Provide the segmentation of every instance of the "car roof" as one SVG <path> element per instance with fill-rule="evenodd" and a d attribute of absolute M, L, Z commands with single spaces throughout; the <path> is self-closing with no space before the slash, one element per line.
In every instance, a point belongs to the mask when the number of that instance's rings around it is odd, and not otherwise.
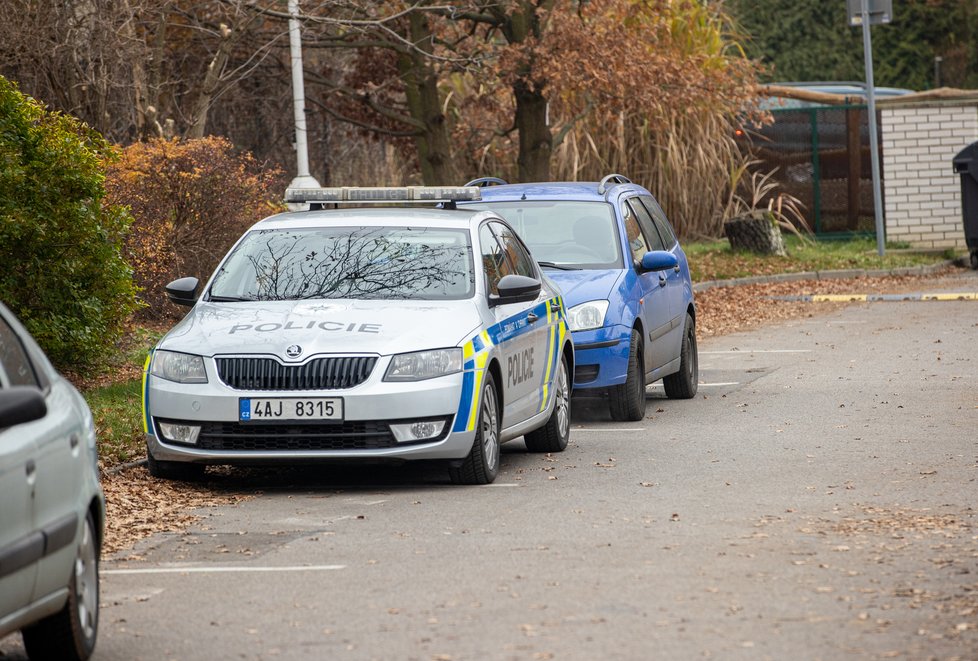
<path fill-rule="evenodd" d="M 607 184 L 607 189 L 603 194 L 599 192 L 600 181 L 568 181 L 566 182 L 539 182 L 516 184 L 494 185 L 485 187 L 481 190 L 482 202 L 493 201 L 544 200 L 607 201 L 624 192 L 633 192 L 638 194 L 651 195 L 646 189 L 633 183 L 621 184 Z M 458 206 L 465 206 L 471 203 L 463 202 Z M 470 204 L 479 204 L 478 201 Z"/>
<path fill-rule="evenodd" d="M 421 226 L 437 228 L 445 228 L 468 229 L 473 221 L 486 216 L 495 215 L 482 210 L 456 210 L 432 208 L 376 207 L 363 208 L 320 209 L 314 210 L 285 212 L 268 217 L 255 224 L 252 229 L 277 229 L 342 226 L 351 224 L 373 226 Z"/>

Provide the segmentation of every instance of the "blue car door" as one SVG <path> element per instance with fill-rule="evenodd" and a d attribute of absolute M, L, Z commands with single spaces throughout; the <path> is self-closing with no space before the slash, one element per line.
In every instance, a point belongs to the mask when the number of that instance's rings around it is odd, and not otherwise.
<path fill-rule="evenodd" d="M 648 373 L 670 361 L 669 353 L 663 339 L 671 329 L 670 321 L 672 317 L 666 285 L 668 281 L 661 272 L 642 272 L 638 265 L 645 254 L 650 251 L 663 249 L 658 234 L 650 234 L 641 226 L 639 212 L 645 210 L 635 197 L 622 202 L 622 212 L 630 259 L 641 289 L 641 315 L 644 326 L 645 362 L 645 372 Z"/>
<path fill-rule="evenodd" d="M 680 358 L 685 319 L 687 295 L 691 296 L 691 288 L 688 295 L 686 289 L 687 282 L 683 269 L 688 268 L 685 264 L 685 257 L 673 230 L 660 206 L 651 196 L 644 195 L 639 198 L 651 216 L 650 220 L 654 226 L 648 230 L 657 233 L 661 239 L 664 249 L 672 253 L 681 265 L 662 273 L 666 280 L 665 287 L 669 301 L 672 328 L 666 337 L 669 354 L 675 359 Z M 642 214 L 639 221 L 642 223 Z"/>

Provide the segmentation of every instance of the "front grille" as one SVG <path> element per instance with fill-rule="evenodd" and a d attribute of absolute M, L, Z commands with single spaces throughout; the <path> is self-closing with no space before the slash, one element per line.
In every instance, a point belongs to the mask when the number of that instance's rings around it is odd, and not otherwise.
<path fill-rule="evenodd" d="M 370 375 L 377 361 L 375 356 L 357 357 L 332 357 L 318 358 L 301 365 L 284 365 L 270 358 L 219 357 L 215 359 L 219 377 L 223 383 L 236 390 L 265 391 L 329 390 L 352 388 L 364 382 Z"/>
<path fill-rule="evenodd" d="M 196 444 L 186 446 L 213 451 L 293 451 L 342 450 L 374 450 L 404 446 L 410 443 L 397 443 L 389 427 L 390 423 L 418 421 L 357 421 L 310 423 L 261 423 L 209 422 L 201 423 L 201 430 Z M 447 418 L 435 418 L 446 422 L 443 431 L 437 438 L 427 439 L 417 443 L 431 443 L 444 439 L 450 432 L 451 420 Z M 199 424 L 194 422 L 180 421 L 176 424 Z M 158 438 L 165 438 L 157 427 Z"/>

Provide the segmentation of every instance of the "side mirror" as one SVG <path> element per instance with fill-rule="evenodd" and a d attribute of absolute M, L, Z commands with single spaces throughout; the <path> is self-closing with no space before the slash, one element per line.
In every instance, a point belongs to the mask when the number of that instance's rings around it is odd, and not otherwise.
<path fill-rule="evenodd" d="M 197 291 L 199 284 L 199 280 L 194 277 L 185 277 L 171 282 L 165 286 L 165 289 L 168 299 L 175 304 L 192 307 L 195 303 L 197 298 Z"/>
<path fill-rule="evenodd" d="M 0 390 L 0 429 L 37 420 L 45 416 L 47 412 L 47 408 L 42 392 L 35 387 L 23 386 L 13 386 L 6 389 Z"/>
<path fill-rule="evenodd" d="M 670 252 L 661 250 L 648 252 L 643 255 L 640 265 L 642 272 L 652 272 L 678 268 L 679 263 L 678 258 Z"/>
<path fill-rule="evenodd" d="M 501 278 L 498 284 L 498 294 L 490 294 L 489 299 L 490 307 L 503 304 L 534 301 L 542 290 L 542 283 L 536 279 L 520 275 L 510 274 Z"/>

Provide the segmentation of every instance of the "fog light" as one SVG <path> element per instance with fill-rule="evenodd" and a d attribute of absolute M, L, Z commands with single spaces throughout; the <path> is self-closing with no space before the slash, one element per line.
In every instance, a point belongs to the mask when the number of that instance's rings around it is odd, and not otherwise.
<path fill-rule="evenodd" d="M 165 439 L 170 441 L 189 444 L 196 444 L 201 427 L 197 425 L 190 425 L 165 422 L 159 422 L 159 428 L 161 433 Z"/>
<path fill-rule="evenodd" d="M 402 424 L 391 424 L 390 428 L 397 442 L 406 442 L 424 440 L 434 438 L 440 435 L 445 425 L 445 420 L 438 420 L 434 421 L 425 421 Z"/>

